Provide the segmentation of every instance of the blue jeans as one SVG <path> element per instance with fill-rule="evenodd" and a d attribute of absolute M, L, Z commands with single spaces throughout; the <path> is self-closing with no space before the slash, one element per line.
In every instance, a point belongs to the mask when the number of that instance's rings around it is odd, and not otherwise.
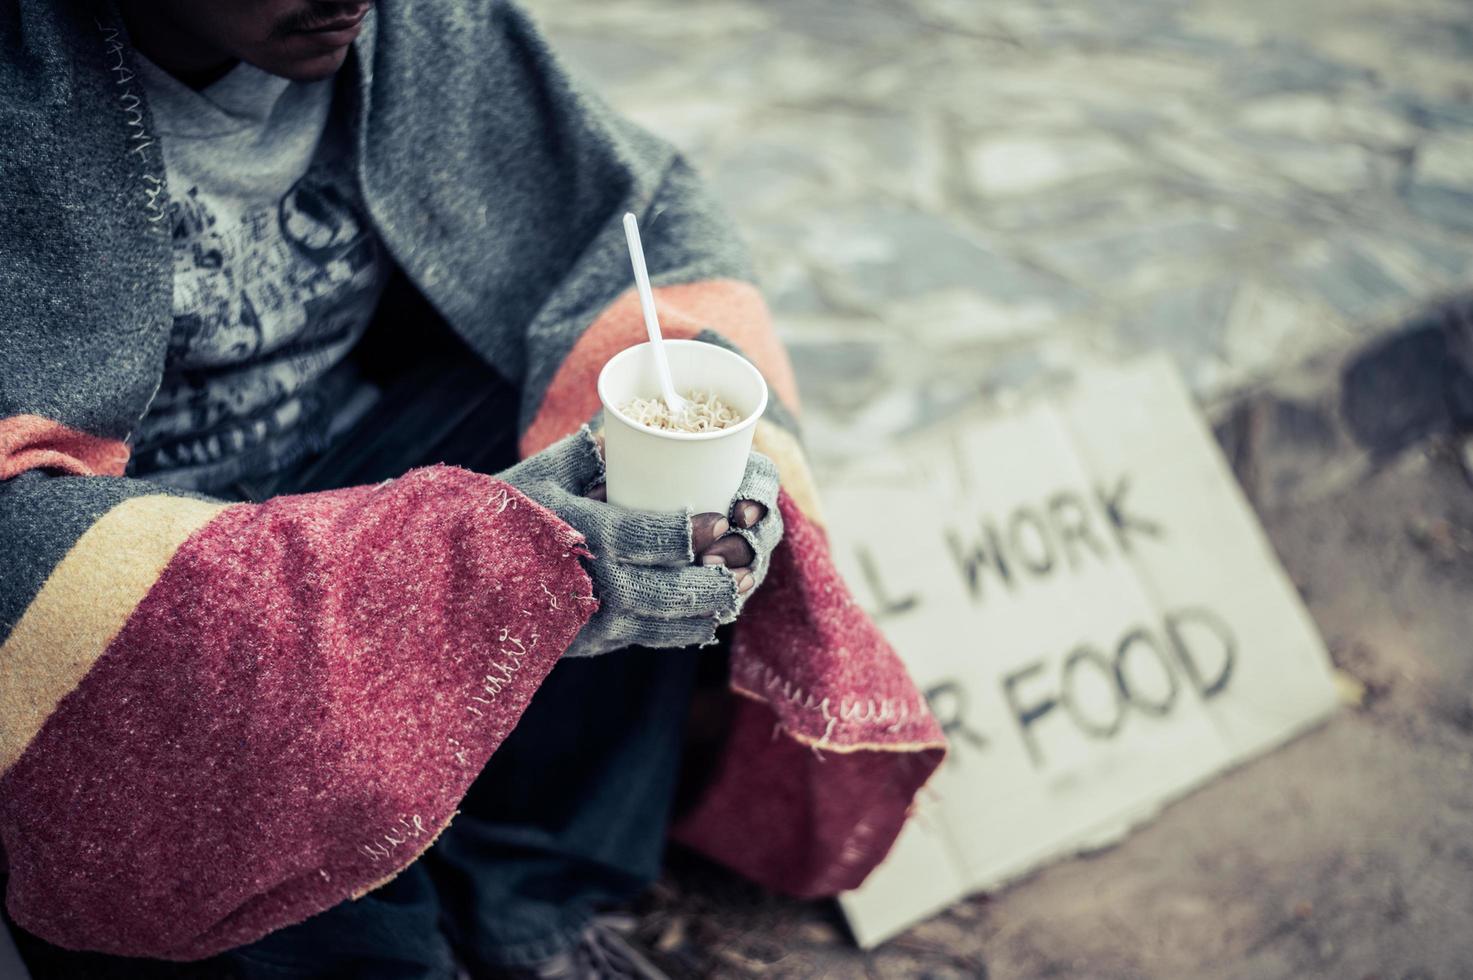
<path fill-rule="evenodd" d="M 522 719 L 472 786 L 453 822 L 427 853 L 384 887 L 221 956 L 196 964 L 175 964 L 65 952 L 17 931 L 17 942 L 35 978 L 203 978 L 351 980 L 452 980 L 457 957 L 475 974 L 491 966 L 532 964 L 567 947 L 596 909 L 632 899 L 658 874 L 675 794 L 684 730 L 699 663 L 709 652 L 631 649 L 593 658 L 560 662 L 540 688 Z M 283 473 L 221 489 L 221 494 L 252 498 L 377 482 L 424 463 L 444 462 L 493 473 L 515 462 L 516 391 L 443 335 L 430 352 L 416 350 L 412 369 L 391 379 L 373 410 L 330 450 Z"/>

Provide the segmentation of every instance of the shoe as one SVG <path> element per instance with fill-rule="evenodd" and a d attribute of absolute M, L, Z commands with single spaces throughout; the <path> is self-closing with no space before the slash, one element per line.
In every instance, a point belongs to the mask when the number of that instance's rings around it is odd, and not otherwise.
<path fill-rule="evenodd" d="M 580 934 L 574 947 L 538 963 L 522 967 L 503 967 L 482 980 L 671 980 L 668 976 L 636 950 L 621 934 L 620 926 L 627 920 L 613 917 L 599 917 L 590 922 Z"/>

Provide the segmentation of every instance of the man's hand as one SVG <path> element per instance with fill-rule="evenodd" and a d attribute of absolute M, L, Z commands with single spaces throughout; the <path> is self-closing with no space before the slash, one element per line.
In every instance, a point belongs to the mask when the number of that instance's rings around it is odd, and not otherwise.
<path fill-rule="evenodd" d="M 735 577 L 739 594 L 745 595 L 755 588 L 758 580 L 752 569 L 758 554 L 751 541 L 731 529 L 747 530 L 755 533 L 768 514 L 767 506 L 756 500 L 739 500 L 732 506 L 729 516 L 713 513 L 694 514 L 691 519 L 694 564 L 708 567 L 727 567 Z M 586 494 L 591 500 L 606 501 L 606 487 L 600 482 Z"/>
<path fill-rule="evenodd" d="M 717 625 L 734 621 L 745 601 L 766 575 L 772 552 L 782 537 L 782 520 L 776 509 L 778 478 L 773 462 L 753 452 L 729 515 L 664 513 L 631 510 L 607 504 L 604 491 L 601 445 L 586 428 L 500 474 L 502 478 L 556 514 L 584 535 L 595 558 L 588 565 L 600 607 L 564 655 L 594 655 L 629 646 L 682 647 L 714 643 Z"/>

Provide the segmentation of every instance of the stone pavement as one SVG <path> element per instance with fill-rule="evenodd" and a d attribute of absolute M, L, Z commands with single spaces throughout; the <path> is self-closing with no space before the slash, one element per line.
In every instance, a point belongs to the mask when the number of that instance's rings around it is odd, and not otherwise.
<path fill-rule="evenodd" d="M 530 0 L 562 52 L 618 107 L 679 144 L 706 174 L 745 231 L 805 388 L 810 442 L 818 456 L 852 453 L 977 398 L 1002 395 L 1050 375 L 1149 347 L 1170 351 L 1200 396 L 1210 402 L 1255 383 L 1275 367 L 1379 329 L 1469 284 L 1473 267 L 1473 9 L 1463 0 L 602 0 Z"/>
<path fill-rule="evenodd" d="M 1004 403 L 1040 383 L 1148 348 L 1169 351 L 1217 423 L 1217 434 L 1359 702 L 1320 730 L 1207 786 L 1110 851 L 1056 865 L 991 897 L 979 895 L 865 955 L 852 948 L 831 905 L 777 900 L 681 856 L 645 908 L 640 934 L 677 975 L 727 977 L 1160 977 L 1426 980 L 1473 975 L 1473 659 L 1473 492 L 1473 306 L 1443 302 L 1473 294 L 1473 6 L 1463 0 L 529 0 L 562 51 L 616 105 L 686 149 L 744 228 L 806 393 L 806 430 L 820 468 L 984 399 Z"/>

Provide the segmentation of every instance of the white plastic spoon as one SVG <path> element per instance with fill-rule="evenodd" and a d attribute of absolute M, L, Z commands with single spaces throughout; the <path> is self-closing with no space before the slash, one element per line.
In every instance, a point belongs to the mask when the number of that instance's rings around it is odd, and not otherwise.
<path fill-rule="evenodd" d="M 687 401 L 676 393 L 657 316 L 636 217 L 632 212 L 625 214 L 623 222 L 638 292 L 649 339 L 654 356 L 657 375 L 664 400 L 673 414 L 684 415 L 690 410 Z"/>

